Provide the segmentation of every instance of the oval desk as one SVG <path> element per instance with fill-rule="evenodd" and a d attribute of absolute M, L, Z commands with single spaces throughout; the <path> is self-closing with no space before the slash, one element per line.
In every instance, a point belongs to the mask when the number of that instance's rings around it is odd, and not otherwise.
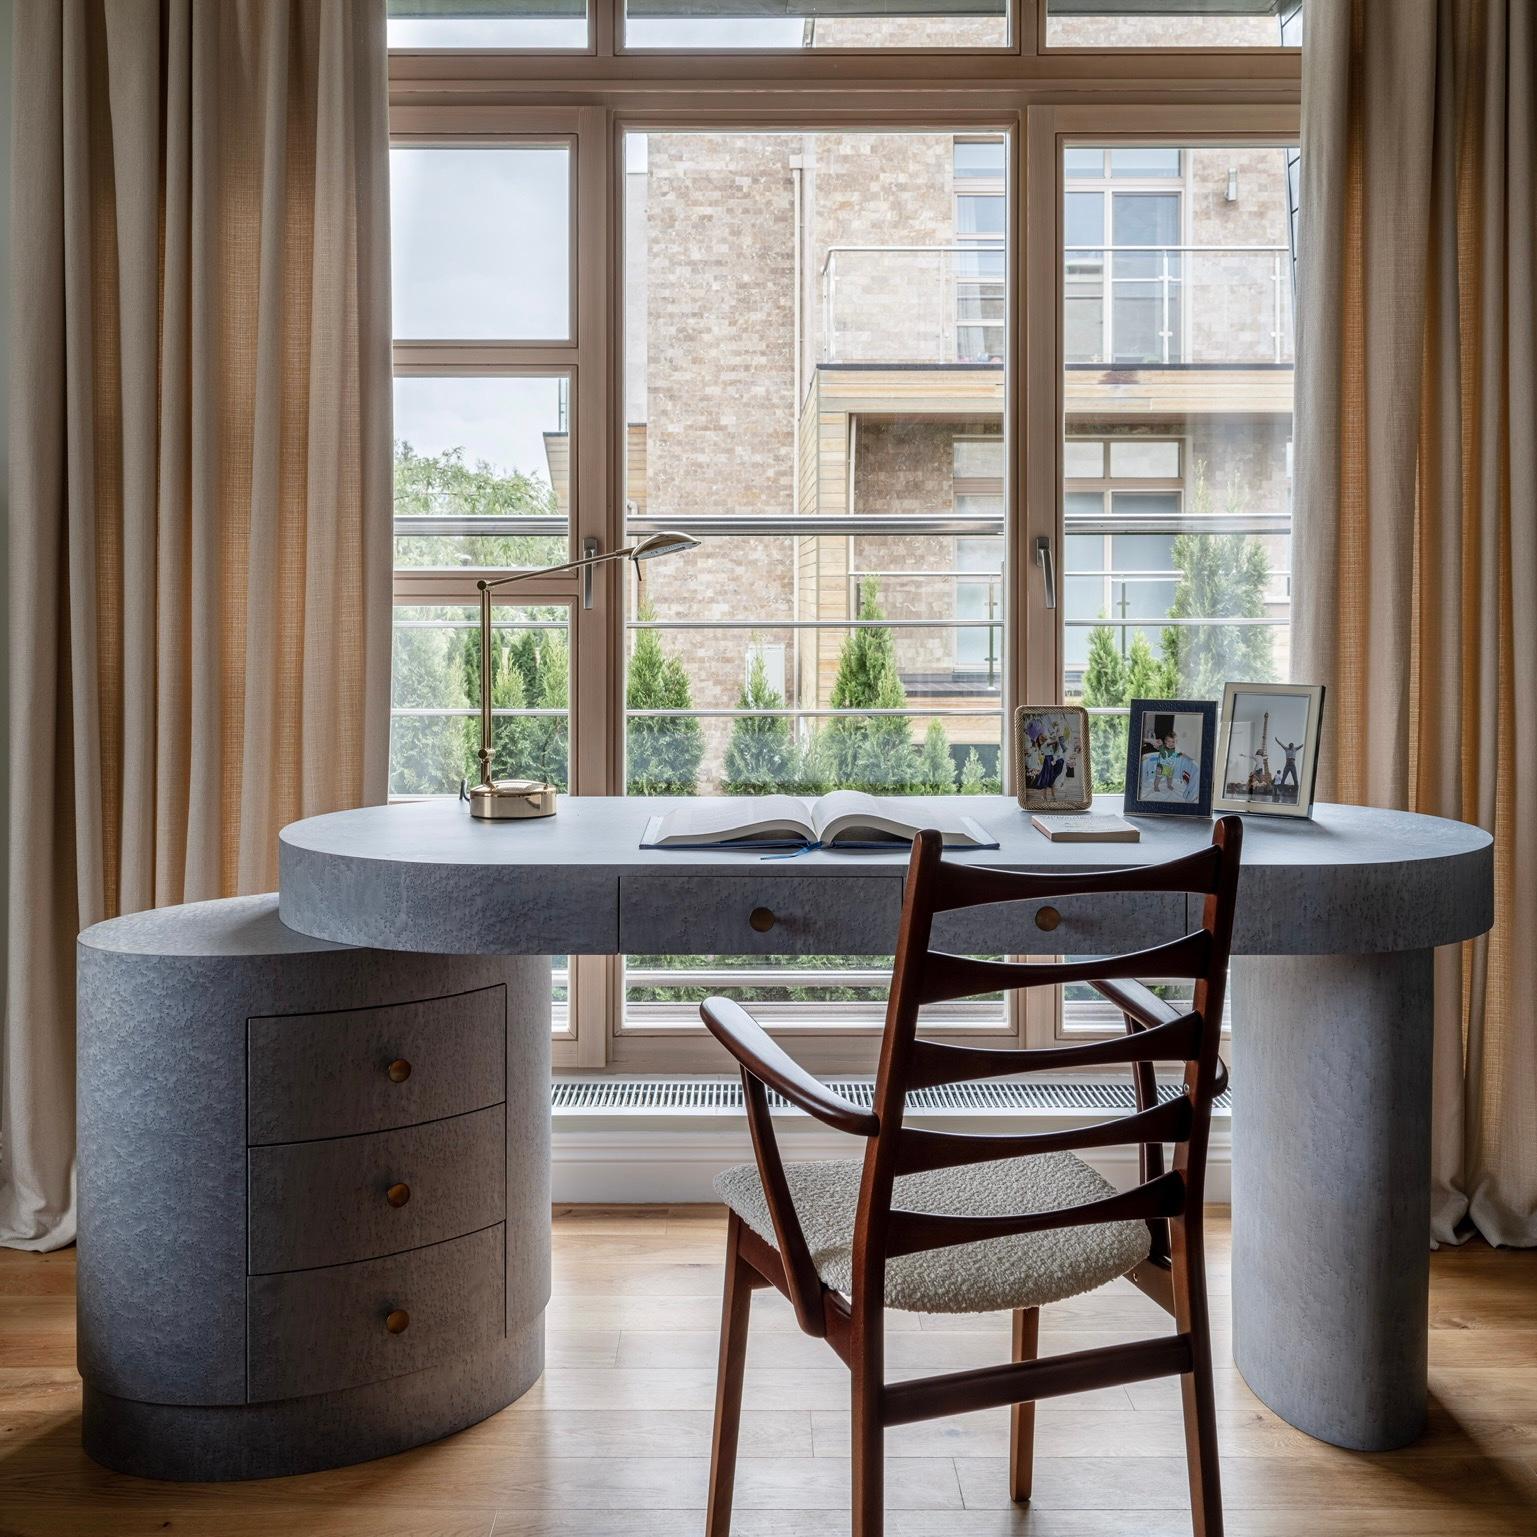
<path fill-rule="evenodd" d="M 1340 1446 L 1378 1450 L 1412 1442 L 1425 1421 L 1433 948 L 1485 933 L 1493 911 L 1492 839 L 1477 827 L 1411 814 L 1322 805 L 1312 821 L 1248 817 L 1234 941 L 1233 1297 L 1235 1361 L 1255 1393 L 1289 1423 Z M 816 853 L 772 861 L 750 852 L 642 851 L 645 821 L 670 803 L 644 799 L 563 797 L 553 820 L 476 822 L 458 802 L 402 804 L 315 817 L 281 833 L 280 913 L 284 924 L 314 938 L 383 950 L 520 957 L 541 977 L 552 953 L 889 953 L 894 946 L 906 853 Z M 1046 933 L 1024 903 L 952 913 L 935 937 L 953 949 L 1085 955 L 1155 944 L 1195 926 L 1184 896 L 1059 899 L 1060 923 Z M 1099 869 L 1164 861 L 1206 843 L 1211 825 L 1195 819 L 1141 818 L 1137 845 L 1049 843 L 1009 797 L 968 797 L 963 808 L 999 840 L 999 849 L 953 855 L 959 862 L 1015 869 Z"/>

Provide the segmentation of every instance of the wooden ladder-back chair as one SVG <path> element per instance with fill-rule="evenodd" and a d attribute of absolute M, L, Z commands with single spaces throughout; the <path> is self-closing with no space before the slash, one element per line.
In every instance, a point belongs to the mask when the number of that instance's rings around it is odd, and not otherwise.
<path fill-rule="evenodd" d="M 1015 873 L 944 863 L 938 833 L 920 832 L 912 852 L 872 1110 L 851 1104 L 804 1070 L 735 1002 L 715 997 L 701 1005 L 705 1024 L 740 1062 L 755 1162 L 726 1171 L 716 1184 L 730 1212 L 707 1528 L 710 1537 L 728 1537 L 751 1291 L 772 1284 L 788 1297 L 804 1332 L 824 1338 L 850 1369 L 852 1381 L 852 1530 L 855 1537 L 878 1537 L 882 1525 L 885 1427 L 982 1408 L 1012 1406 L 1010 1474 L 1012 1499 L 1029 1500 L 1035 1400 L 1174 1374 L 1180 1375 L 1195 1537 L 1220 1537 L 1222 1522 L 1204 1264 L 1202 1209 L 1211 1106 L 1227 1082 L 1218 1047 L 1242 840 L 1242 822 L 1231 815 L 1216 822 L 1210 846 L 1162 865 L 1097 872 Z M 935 914 L 987 904 L 1095 894 L 1160 892 L 1204 895 L 1201 926 L 1177 939 L 1116 957 L 1031 965 L 966 958 L 930 948 Z M 943 1132 L 904 1125 L 905 1096 L 912 1090 L 1033 1070 L 1094 1067 L 1130 1064 L 1137 1111 L 1075 1130 L 998 1135 Z M 1123 1013 L 1126 1033 L 1113 1040 L 1038 1049 L 979 1048 L 916 1038 L 920 1007 L 1015 988 L 1089 982 Z M 948 1312 L 1013 1311 L 1012 1362 L 887 1384 L 884 1377 L 884 1309 Z M 1038 1359 L 1038 1307 L 1104 1284 L 1124 1274 L 1173 1315 L 1174 1333 Z M 769 1089 L 828 1125 L 868 1140 L 862 1162 L 784 1165 L 771 1123 Z M 1133 1143 L 1140 1145 L 1140 1183 L 1119 1193 L 1070 1151 Z M 1195 993 L 1189 1010 L 1162 1001 L 1137 978 L 1191 978 Z M 1184 1063 L 1183 1091 L 1160 1102 L 1153 1064 Z"/>

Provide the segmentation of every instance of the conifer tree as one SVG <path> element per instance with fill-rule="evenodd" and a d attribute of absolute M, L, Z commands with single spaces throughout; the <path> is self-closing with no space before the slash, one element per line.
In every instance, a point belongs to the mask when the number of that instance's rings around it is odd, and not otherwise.
<path fill-rule="evenodd" d="M 931 720 L 925 735 L 920 762 L 919 778 L 924 794 L 953 794 L 956 786 L 956 771 L 946 731 L 942 721 L 936 718 Z"/>
<path fill-rule="evenodd" d="M 697 793 L 698 773 L 704 750 L 703 734 L 698 719 L 685 715 L 632 717 L 628 722 L 628 789 L 632 795 L 691 795 Z M 629 710 L 663 709 L 684 710 L 692 708 L 691 686 L 682 662 L 664 652 L 656 630 L 639 629 L 630 661 L 626 699 Z M 655 616 L 649 606 L 642 606 L 638 617 L 646 621 Z"/>
<path fill-rule="evenodd" d="M 736 795 L 759 795 L 793 790 L 799 777 L 798 755 L 791 721 L 782 715 L 752 714 L 739 716 L 734 722 L 724 759 L 723 786 L 726 793 Z M 764 711 L 783 709 L 783 696 L 769 685 L 765 660 L 761 651 L 752 653 L 747 680 L 738 699 L 738 709 Z"/>
<path fill-rule="evenodd" d="M 902 716 L 834 716 L 822 733 L 836 784 L 877 793 L 910 793 L 920 780 L 920 766 L 907 721 Z M 871 624 L 851 630 L 842 647 L 831 698 L 833 708 L 860 710 L 906 708 L 906 693 L 899 676 L 891 631 L 882 625 Z M 875 622 L 885 617 L 873 577 L 862 582 L 858 619 Z"/>
<path fill-rule="evenodd" d="M 974 746 L 969 751 L 961 770 L 959 786 L 959 793 L 963 795 L 978 795 L 987 793 L 988 783 L 981 760 Z"/>

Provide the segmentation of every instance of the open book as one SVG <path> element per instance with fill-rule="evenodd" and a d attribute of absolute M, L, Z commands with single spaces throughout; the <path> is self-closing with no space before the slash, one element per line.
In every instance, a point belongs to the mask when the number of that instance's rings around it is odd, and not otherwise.
<path fill-rule="evenodd" d="M 856 791 L 835 791 L 811 801 L 786 795 L 696 799 L 648 821 L 641 843 L 642 848 L 681 849 L 760 847 L 887 848 L 909 844 L 920 829 L 934 828 L 941 832 L 946 847 L 995 848 L 999 846 L 978 823 L 935 800 L 881 799 Z"/>

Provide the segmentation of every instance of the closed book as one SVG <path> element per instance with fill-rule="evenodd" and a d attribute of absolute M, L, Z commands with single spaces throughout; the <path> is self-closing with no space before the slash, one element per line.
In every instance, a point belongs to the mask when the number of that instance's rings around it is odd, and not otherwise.
<path fill-rule="evenodd" d="M 1032 816 L 1032 823 L 1048 840 L 1066 842 L 1137 842 L 1140 838 L 1140 831 L 1135 825 L 1116 815 L 1085 812 L 1078 814 L 1036 814 Z"/>

